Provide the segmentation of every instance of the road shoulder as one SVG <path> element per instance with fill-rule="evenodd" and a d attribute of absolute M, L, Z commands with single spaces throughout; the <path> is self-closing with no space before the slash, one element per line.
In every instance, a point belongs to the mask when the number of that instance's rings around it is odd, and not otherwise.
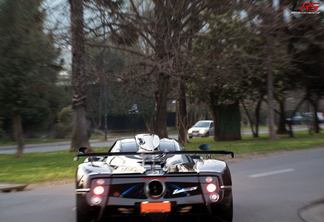
<path fill-rule="evenodd" d="M 303 208 L 299 211 L 299 215 L 302 220 L 306 222 L 323 222 L 324 220 L 324 199 L 315 202 Z"/>

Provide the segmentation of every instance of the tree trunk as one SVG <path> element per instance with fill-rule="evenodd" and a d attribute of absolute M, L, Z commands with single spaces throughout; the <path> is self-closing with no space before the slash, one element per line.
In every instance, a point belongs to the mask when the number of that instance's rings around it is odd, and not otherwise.
<path fill-rule="evenodd" d="M 103 108 L 104 112 L 104 140 L 107 141 L 108 139 L 108 106 L 107 102 L 108 103 L 107 86 L 107 79 L 105 78 L 102 80 L 104 81 L 103 84 L 104 88 L 103 89 L 103 98 L 104 104 L 103 102 L 104 110 Z"/>
<path fill-rule="evenodd" d="M 71 147 L 76 148 L 70 151 L 74 151 L 81 147 L 85 147 L 89 148 L 89 135 L 87 131 L 83 129 L 87 129 L 87 125 L 86 112 L 84 108 L 85 107 L 79 106 L 73 110 L 72 122 L 73 126 L 72 133 L 72 142 Z"/>
<path fill-rule="evenodd" d="M 23 130 L 21 117 L 20 113 L 16 112 L 15 111 L 12 117 L 13 129 L 14 133 L 14 137 L 16 141 L 17 145 L 16 153 L 16 157 L 21 157 L 22 153 L 23 153 L 24 145 Z"/>
<path fill-rule="evenodd" d="M 267 55 L 266 59 L 267 79 L 267 94 L 268 106 L 267 110 L 268 116 L 268 127 L 270 139 L 273 140 L 277 139 L 277 136 L 275 130 L 274 111 L 274 95 L 273 78 L 272 59 L 273 54 L 272 49 L 272 41 L 269 36 L 267 42 Z"/>
<path fill-rule="evenodd" d="M 244 101 L 242 101 L 242 106 L 247 116 L 251 130 L 253 137 L 256 137 L 256 132 L 254 127 L 255 125 L 253 119 L 250 114 L 247 108 L 244 103 Z"/>
<path fill-rule="evenodd" d="M 178 96 L 177 105 L 177 120 L 178 138 L 179 142 L 183 145 L 185 145 L 187 142 L 187 118 L 186 99 L 186 88 L 185 83 L 183 78 L 180 79 Z"/>
<path fill-rule="evenodd" d="M 156 98 L 156 105 L 157 109 L 156 112 L 155 125 L 154 129 L 155 133 L 156 134 L 161 138 L 166 138 L 168 137 L 167 126 L 167 105 L 169 86 L 169 76 L 163 73 L 159 73 L 158 85 L 158 89 L 156 93 L 155 100 Z"/>
<path fill-rule="evenodd" d="M 313 127 L 314 133 L 320 133 L 320 129 L 318 115 L 317 117 L 318 107 L 318 100 L 314 100 L 313 102 L 312 100 L 313 112 Z"/>
<path fill-rule="evenodd" d="M 154 133 L 153 127 L 154 128 L 152 119 L 150 119 L 143 117 L 144 118 L 144 122 L 147 132 Z"/>
<path fill-rule="evenodd" d="M 258 100 L 255 110 L 255 135 L 252 135 L 256 138 L 260 137 L 259 136 L 259 132 L 260 118 L 260 114 L 261 106 L 263 98 L 262 97 Z"/>
<path fill-rule="evenodd" d="M 292 120 L 288 120 L 290 121 L 287 121 L 287 124 L 289 129 L 288 134 L 289 132 L 289 137 L 293 138 L 294 136 L 294 134 L 292 124 Z"/>
<path fill-rule="evenodd" d="M 239 140 L 241 139 L 240 115 L 239 104 L 237 101 L 236 103 L 230 104 L 217 105 L 213 104 L 212 107 L 212 112 L 214 123 L 214 140 L 217 141 Z"/>
<path fill-rule="evenodd" d="M 284 99 L 278 99 L 279 107 L 279 122 L 277 132 L 279 134 L 287 134 L 288 132 L 286 128 L 286 119 L 285 108 Z"/>
<path fill-rule="evenodd" d="M 73 97 L 72 101 L 73 115 L 72 138 L 70 151 L 75 151 L 82 146 L 90 148 L 87 128 L 86 109 L 86 100 L 88 79 L 85 70 L 85 59 L 84 32 L 83 28 L 84 24 L 83 19 L 83 0 L 70 0 L 70 13 L 71 25 L 72 47 L 72 81 Z"/>
<path fill-rule="evenodd" d="M 103 118 L 102 119 L 103 114 L 103 110 L 104 96 L 103 97 L 104 92 L 102 91 L 104 91 L 102 81 L 101 81 L 99 85 L 99 90 L 98 107 L 98 116 L 97 127 L 98 129 L 102 128 Z"/>

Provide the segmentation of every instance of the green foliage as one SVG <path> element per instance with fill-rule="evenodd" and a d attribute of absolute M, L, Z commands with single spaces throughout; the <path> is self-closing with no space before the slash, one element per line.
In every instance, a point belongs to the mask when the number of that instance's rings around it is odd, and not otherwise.
<path fill-rule="evenodd" d="M 149 126 L 154 112 L 154 102 L 152 98 L 148 98 L 141 95 L 145 90 L 143 84 L 138 84 L 134 81 L 129 79 L 125 80 L 121 78 L 120 72 L 127 66 L 129 62 L 125 54 L 114 50 L 103 48 L 104 49 L 96 48 L 89 48 L 87 51 L 89 57 L 88 62 L 89 71 L 92 75 L 94 84 L 91 87 L 88 94 L 88 114 L 93 123 L 103 122 L 103 117 L 106 110 L 108 116 L 128 115 L 133 105 L 137 104 L 139 113 L 145 120 Z"/>
<path fill-rule="evenodd" d="M 248 81 L 254 78 L 255 73 L 250 70 L 258 61 L 251 56 L 251 49 L 259 39 L 254 29 L 245 21 L 233 16 L 234 12 L 230 11 L 223 14 L 211 14 L 208 20 L 208 28 L 195 39 L 193 47 L 194 59 L 194 65 L 196 74 L 192 79 L 191 89 L 194 95 L 207 103 L 211 110 L 215 126 L 215 132 L 214 136 L 215 140 L 236 140 L 241 138 L 240 133 L 240 115 L 238 101 L 246 96 L 247 90 L 252 84 Z"/>
<path fill-rule="evenodd" d="M 55 126 L 55 137 L 58 138 L 64 138 L 68 137 L 71 133 L 72 129 L 72 107 L 70 106 L 66 107 L 64 107 L 58 114 L 58 122 Z"/>
<path fill-rule="evenodd" d="M 60 68 L 57 64 L 58 49 L 54 48 L 52 34 L 45 34 L 43 30 L 43 22 L 45 14 L 40 11 L 41 0 L 26 0 L 22 1 L 16 0 L 6 0 L 1 4 L 0 11 L 0 107 L 1 105 L 0 113 L 5 114 L 9 119 L 14 111 L 22 115 L 24 125 L 33 128 L 47 128 L 49 124 L 53 121 L 57 103 L 57 97 L 60 93 L 56 85 L 57 74 Z"/>
<path fill-rule="evenodd" d="M 4 118 L 0 117 L 0 139 L 2 139 L 4 137 L 5 133 L 3 129 L 3 119 Z"/>
<path fill-rule="evenodd" d="M 298 68 L 297 72 L 293 72 L 289 73 L 290 78 L 294 79 L 295 87 L 298 88 L 303 88 L 307 90 L 309 94 L 314 94 L 320 96 L 324 96 L 324 75 L 323 71 L 324 67 L 324 19 L 322 13 L 317 16 L 312 16 L 306 17 L 296 18 L 292 21 L 293 25 L 290 31 L 292 32 L 292 37 L 290 40 L 290 52 L 294 58 L 293 62 Z"/>
<path fill-rule="evenodd" d="M 194 62 L 197 75 L 193 79 L 192 88 L 195 94 L 199 96 L 208 103 L 217 100 L 217 104 L 227 103 L 231 104 L 241 97 L 247 88 L 247 82 L 251 74 L 247 70 L 248 65 L 247 60 L 251 59 L 249 53 L 251 46 L 256 44 L 257 36 L 253 29 L 246 22 L 234 17 L 232 13 L 226 13 L 219 15 L 210 15 L 208 22 L 209 25 L 207 30 L 195 39 L 193 48 L 194 56 Z"/>
<path fill-rule="evenodd" d="M 58 121 L 66 125 L 67 125 L 71 124 L 72 120 L 72 107 L 70 106 L 66 107 L 64 107 L 58 114 Z"/>

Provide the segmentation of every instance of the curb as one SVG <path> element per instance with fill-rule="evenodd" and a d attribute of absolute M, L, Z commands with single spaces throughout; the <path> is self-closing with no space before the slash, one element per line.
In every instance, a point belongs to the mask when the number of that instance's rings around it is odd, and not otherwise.
<path fill-rule="evenodd" d="M 298 214 L 301 219 L 306 222 L 323 222 L 324 220 L 324 199 L 323 199 L 312 203 L 302 208 L 298 211 Z"/>
<path fill-rule="evenodd" d="M 0 184 L 0 192 L 6 192 L 19 191 L 23 191 L 28 185 L 29 184 Z"/>
<path fill-rule="evenodd" d="M 68 146 L 72 143 L 69 141 L 60 141 L 62 142 L 58 142 L 42 143 L 30 144 L 26 144 L 25 143 L 24 148 L 27 149 L 39 148 L 45 146 L 51 147 L 49 146 L 64 146 L 64 145 Z M 16 145 L 1 145 L 0 148 L 0 150 L 14 150 L 16 149 Z M 90 143 L 93 143 L 100 142 L 100 140 L 95 139 L 93 140 L 89 140 Z"/>

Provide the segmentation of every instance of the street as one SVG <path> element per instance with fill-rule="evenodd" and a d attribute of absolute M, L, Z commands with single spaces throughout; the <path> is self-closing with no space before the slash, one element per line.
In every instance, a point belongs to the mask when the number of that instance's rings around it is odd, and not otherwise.
<path fill-rule="evenodd" d="M 316 149 L 286 152 L 257 157 L 253 159 L 248 158 L 234 161 L 229 163 L 233 179 L 234 205 L 234 222 L 302 222 L 298 215 L 298 210 L 311 202 L 324 198 L 324 148 Z M 75 220 L 74 197 L 74 184 L 66 184 L 64 185 L 47 185 L 43 187 L 36 187 L 29 191 L 9 193 L 0 193 L 0 221 L 3 222 L 72 222 Z"/>

